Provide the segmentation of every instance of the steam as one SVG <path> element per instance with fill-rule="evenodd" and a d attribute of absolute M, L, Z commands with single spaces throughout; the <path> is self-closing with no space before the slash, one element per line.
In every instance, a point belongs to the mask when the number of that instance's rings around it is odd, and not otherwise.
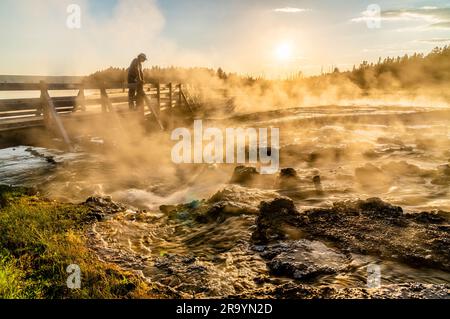
<path fill-rule="evenodd" d="M 450 99 L 445 83 L 439 84 L 427 84 L 427 80 L 434 76 L 423 73 L 415 77 L 419 83 L 425 83 L 418 88 L 410 89 L 402 89 L 398 79 L 388 74 L 383 74 L 379 77 L 371 76 L 369 71 L 365 78 L 368 89 L 363 89 L 352 81 L 347 73 L 338 73 L 314 77 L 300 78 L 292 80 L 281 80 L 249 79 L 235 76 L 231 76 L 225 81 L 212 80 L 207 82 L 195 82 L 201 86 L 202 96 L 205 100 L 218 98 L 218 92 L 226 92 L 227 97 L 232 97 L 236 113 L 250 113 L 284 109 L 320 106 L 378 106 L 383 107 L 388 106 L 430 108 L 448 108 Z M 411 77 L 414 70 L 407 70 Z M 229 115 L 224 109 L 223 115 Z"/>
<path fill-rule="evenodd" d="M 9 37 L 6 33 L 2 45 L 13 47 L 26 47 L 26 50 L 15 50 L 14 63 L 2 70 L 2 74 L 51 75 L 85 75 L 110 66 L 117 66 L 128 67 L 131 59 L 141 52 L 145 52 L 150 56 L 150 61 L 156 61 L 160 65 L 195 65 L 208 64 L 208 54 L 181 48 L 173 41 L 161 35 L 165 20 L 155 0 L 138 0 L 134 1 L 118 0 L 117 4 L 113 9 L 111 16 L 96 18 L 90 14 L 89 0 L 80 0 L 76 2 L 82 8 L 81 29 L 70 29 L 66 27 L 67 7 L 74 2 L 70 0 L 49 0 L 21 1 L 5 0 L 1 5 L 9 12 L 10 16 L 21 17 L 14 20 L 5 22 L 9 29 L 14 29 L 16 33 L 21 32 L 19 36 Z"/>
<path fill-rule="evenodd" d="M 262 17 L 258 17 L 252 28 L 236 36 L 236 43 L 223 54 L 238 57 L 233 61 L 220 61 L 219 55 L 213 52 L 182 49 L 173 41 L 160 35 L 166 21 L 154 0 L 119 0 L 111 16 L 102 20 L 97 20 L 83 9 L 83 25 L 81 30 L 71 30 L 65 27 L 66 7 L 74 1 L 68 0 L 52 0 L 18 1 L 6 0 L 12 16 L 20 16 L 21 27 L 27 35 L 18 40 L 5 38 L 4 46 L 16 45 L 26 47 L 31 51 L 17 49 L 17 56 L 5 57 L 14 61 L 4 73 L 43 74 L 59 74 L 84 75 L 108 66 L 127 67 L 131 58 L 140 52 L 146 52 L 151 59 L 162 65 L 200 66 L 221 65 L 234 69 L 248 61 L 251 68 L 261 67 L 261 60 L 269 59 L 265 55 L 255 58 L 255 52 L 271 46 L 267 41 L 286 31 L 282 29 L 267 33 L 261 41 L 261 31 L 267 23 Z M 185 81 L 195 85 L 200 92 L 200 100 L 205 106 L 210 100 L 216 114 L 225 117 L 229 115 L 318 106 L 384 106 L 449 107 L 448 83 L 432 84 L 432 76 L 419 67 L 411 66 L 403 70 L 399 78 L 388 72 L 377 76 L 368 69 L 364 73 L 365 89 L 353 82 L 348 73 L 334 73 L 316 77 L 276 80 L 256 79 L 230 74 L 225 79 L 206 71 L 185 77 Z M 176 165 L 172 162 L 171 151 L 174 144 L 167 132 L 153 132 L 149 135 L 138 118 L 111 117 L 98 117 L 85 124 L 77 123 L 68 128 L 72 135 L 82 138 L 101 136 L 105 143 L 101 147 L 102 164 L 108 167 L 97 167 L 96 163 L 80 168 L 75 176 L 62 176 L 66 179 L 84 183 L 81 187 L 91 187 L 105 194 L 115 193 L 119 189 L 136 189 L 141 191 L 133 193 L 145 207 L 151 207 L 164 198 L 171 198 L 170 202 L 201 198 L 206 195 L 200 190 L 192 190 L 193 185 L 221 185 L 229 180 L 235 165 L 217 167 L 213 165 Z M 311 125 L 300 128 L 294 123 L 284 125 L 280 130 L 281 136 L 287 131 L 292 136 L 281 141 L 281 166 L 294 166 L 300 162 L 305 169 L 318 168 L 340 164 L 344 161 L 364 163 L 374 147 L 365 139 L 358 140 L 358 126 L 348 120 L 345 132 L 329 130 L 321 131 L 323 127 Z M 417 78 L 427 84 L 407 90 L 401 88 L 401 80 Z M 389 123 L 391 132 L 401 134 L 406 130 L 401 120 L 393 116 Z M 234 113 L 213 103 L 224 98 L 233 99 Z M 359 172 L 368 180 L 377 175 L 377 168 L 370 167 Z M 448 149 L 448 138 L 437 142 L 437 149 Z M 238 121 L 227 127 L 239 127 L 248 124 Z M 88 8 L 88 0 L 79 0 L 78 5 Z M 291 157 L 286 150 L 292 144 L 296 145 Z M 121 199 L 129 195 L 125 192 L 117 195 Z M 301 143 L 292 139 L 298 133 Z M 418 141 L 422 132 L 412 137 Z M 60 193 L 69 191 L 61 188 Z M 211 115 L 206 112 L 205 118 Z"/>

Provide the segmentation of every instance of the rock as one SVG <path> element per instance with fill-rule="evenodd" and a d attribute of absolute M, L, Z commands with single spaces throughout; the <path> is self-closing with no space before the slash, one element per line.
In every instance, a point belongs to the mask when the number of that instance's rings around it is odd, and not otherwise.
<path fill-rule="evenodd" d="M 207 209 L 203 214 L 196 214 L 195 221 L 202 223 L 206 223 L 215 221 L 216 222 L 222 222 L 228 218 L 228 217 L 242 215 L 246 214 L 251 215 L 257 215 L 257 210 L 241 204 L 234 202 L 220 202 L 214 204 Z"/>
<path fill-rule="evenodd" d="M 58 164 L 57 163 L 53 156 L 46 156 L 44 157 L 47 162 L 48 163 L 54 165 Z"/>
<path fill-rule="evenodd" d="M 273 294 L 275 298 L 330 299 L 446 299 L 450 298 L 449 290 L 450 285 L 444 285 L 413 283 L 398 284 L 386 285 L 376 289 L 362 288 L 350 288 L 314 287 L 290 283 L 281 286 L 274 289 Z"/>
<path fill-rule="evenodd" d="M 177 205 L 162 205 L 159 210 L 172 218 L 187 220 L 187 218 L 200 223 L 217 222 L 224 222 L 228 217 L 243 215 L 251 215 L 256 216 L 259 212 L 259 205 L 261 201 L 271 200 L 280 196 L 277 193 L 258 189 L 248 188 L 236 185 L 231 185 L 214 194 L 210 199 L 206 200 L 192 202 L 187 204 Z"/>
<path fill-rule="evenodd" d="M 296 240 L 268 246 L 262 254 L 263 257 L 271 257 L 268 263 L 268 267 L 273 274 L 285 277 L 290 277 L 298 280 L 311 278 L 326 274 L 332 274 L 345 269 L 349 263 L 349 259 L 341 253 L 329 248 L 321 242 L 305 240 Z"/>
<path fill-rule="evenodd" d="M 379 288 L 371 289 L 362 287 L 354 288 L 343 288 L 323 286 L 318 287 L 296 282 L 288 282 L 269 288 L 264 288 L 248 293 L 230 296 L 234 298 L 247 299 L 267 298 L 268 297 L 276 299 L 450 299 L 450 285 L 446 284 L 431 284 L 411 283 L 384 285 Z"/>
<path fill-rule="evenodd" d="M 285 198 L 278 198 L 270 202 L 261 202 L 259 210 L 259 214 L 256 221 L 257 227 L 252 236 L 253 241 L 257 243 L 267 243 L 271 241 L 287 239 L 291 238 L 298 239 L 299 231 L 296 227 L 302 219 L 297 210 L 292 200 Z"/>
<path fill-rule="evenodd" d="M 246 186 L 252 185 L 255 181 L 255 180 L 259 175 L 255 167 L 237 166 L 234 171 L 232 177 L 230 181 L 231 184 L 237 184 L 241 185 Z"/>
<path fill-rule="evenodd" d="M 280 172 L 280 178 L 287 178 L 291 177 L 296 178 L 298 177 L 296 170 L 293 168 L 282 168 Z"/>
<path fill-rule="evenodd" d="M 438 268 L 446 271 L 450 271 L 450 227 L 444 224 L 428 223 L 419 222 L 409 215 L 403 214 L 401 207 L 391 205 L 377 198 L 372 198 L 367 200 L 349 201 L 335 203 L 332 208 L 324 208 L 312 209 L 299 213 L 290 199 L 276 199 L 271 202 L 261 204 L 259 216 L 256 221 L 257 226 L 251 237 L 257 245 L 272 242 L 276 240 L 297 239 L 301 238 L 316 240 L 325 239 L 332 242 L 343 252 L 349 251 L 362 254 L 368 254 L 389 259 L 396 259 L 412 266 Z M 422 219 L 431 216 L 422 214 Z"/>
<path fill-rule="evenodd" d="M 445 222 L 446 222 L 446 217 L 445 219 L 444 214 L 448 216 L 450 216 L 450 214 L 442 211 L 436 211 L 432 212 L 423 212 L 415 214 L 408 214 L 407 217 L 411 218 L 417 222 L 422 223 L 441 224 Z"/>
<path fill-rule="evenodd" d="M 25 150 L 25 151 L 30 153 L 32 155 L 36 157 L 38 157 L 42 158 L 48 163 L 54 165 L 58 164 L 54 158 L 54 156 L 50 155 L 46 155 L 30 147 Z"/>
<path fill-rule="evenodd" d="M 321 177 L 318 175 L 317 175 L 313 177 L 313 181 L 316 191 L 318 194 L 322 194 L 323 192 L 323 188 L 321 182 Z"/>
<path fill-rule="evenodd" d="M 396 218 L 400 217 L 403 213 L 403 211 L 401 207 L 391 205 L 391 204 L 384 202 L 379 198 L 370 198 L 366 200 L 358 200 L 352 205 L 347 206 L 346 209 L 353 209 L 357 210 L 361 214 L 369 215 L 376 218 Z M 335 206 L 338 208 L 344 208 L 337 205 Z"/>
<path fill-rule="evenodd" d="M 90 211 L 90 215 L 98 221 L 102 220 L 108 215 L 114 214 L 120 212 L 125 211 L 126 207 L 118 203 L 112 201 L 111 197 L 89 197 L 82 205 L 88 207 Z"/>
<path fill-rule="evenodd" d="M 375 255 L 380 257 L 397 259 L 414 266 L 426 266 L 450 270 L 450 255 L 449 232 L 439 228 L 440 225 L 429 224 L 425 225 L 413 220 L 403 213 L 401 207 L 394 206 L 384 202 L 377 198 L 372 198 L 364 201 L 344 202 L 336 203 L 331 209 L 312 209 L 304 212 L 307 216 L 303 225 L 299 225 L 300 228 L 314 238 L 325 238 L 333 241 L 345 250 L 349 249 L 356 252 Z"/>
<path fill-rule="evenodd" d="M 291 168 L 282 168 L 278 177 L 278 184 L 281 189 L 290 189 L 295 188 L 298 186 L 299 182 L 299 178 L 295 169 Z"/>
<path fill-rule="evenodd" d="M 261 202 L 275 199 L 280 196 L 275 192 L 271 191 L 252 188 L 251 189 L 237 185 L 230 185 L 215 193 L 208 201 L 208 203 L 231 202 L 238 203 L 242 205 L 246 205 L 253 208 L 258 209 Z"/>

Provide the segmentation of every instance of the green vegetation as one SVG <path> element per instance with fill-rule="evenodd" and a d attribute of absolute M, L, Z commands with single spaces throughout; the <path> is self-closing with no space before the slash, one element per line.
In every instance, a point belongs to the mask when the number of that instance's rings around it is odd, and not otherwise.
<path fill-rule="evenodd" d="M 104 298 L 151 297 L 146 293 L 149 288 L 145 282 L 133 275 L 123 271 L 112 265 L 101 262 L 86 246 L 85 228 L 94 220 L 88 208 L 82 205 L 64 204 L 39 198 L 27 189 L 0 186 L 0 298 Z M 66 281 L 69 274 L 65 271 L 69 264 L 77 264 L 81 267 L 82 284 L 81 289 L 72 290 L 67 288 Z"/>

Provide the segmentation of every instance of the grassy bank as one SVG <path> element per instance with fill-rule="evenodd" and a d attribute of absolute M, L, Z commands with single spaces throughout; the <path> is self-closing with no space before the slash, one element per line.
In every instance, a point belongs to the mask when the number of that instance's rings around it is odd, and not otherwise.
<path fill-rule="evenodd" d="M 123 271 L 112 265 L 100 262 L 86 244 L 85 228 L 95 220 L 87 207 L 80 205 L 58 203 L 40 198 L 27 189 L 0 186 L 0 298 L 132 298 L 151 297 L 148 293 L 150 287 L 138 277 Z M 81 273 L 81 289 L 68 289 L 66 282 L 69 275 L 65 269 L 72 264 L 80 265 Z"/>

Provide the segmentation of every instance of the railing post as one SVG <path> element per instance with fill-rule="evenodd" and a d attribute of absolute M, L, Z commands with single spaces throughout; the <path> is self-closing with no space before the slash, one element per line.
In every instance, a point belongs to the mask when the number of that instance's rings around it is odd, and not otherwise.
<path fill-rule="evenodd" d="M 100 87 L 101 98 L 102 108 L 102 112 L 110 112 L 113 110 L 112 105 L 107 94 L 106 89 L 105 83 L 102 83 Z"/>
<path fill-rule="evenodd" d="M 149 97 L 148 96 L 144 94 L 143 99 L 144 97 L 144 101 L 147 105 L 153 116 L 162 130 L 164 131 L 164 125 L 161 120 L 160 117 L 160 86 L 158 82 L 157 90 L 158 94 L 157 93 L 158 107 L 154 107 L 154 106 L 151 102 Z M 145 113 L 143 115 L 145 118 Z"/>
<path fill-rule="evenodd" d="M 180 84 L 182 83 L 178 84 L 178 108 L 181 108 L 182 102 L 182 84 Z"/>
<path fill-rule="evenodd" d="M 169 104 L 168 112 L 167 117 L 168 115 L 168 124 L 169 128 L 172 128 L 174 119 L 173 116 L 173 84 L 171 83 L 169 83 L 169 100 L 168 104 Z"/>
<path fill-rule="evenodd" d="M 184 101 L 186 106 L 192 115 L 193 113 L 194 115 L 194 112 L 187 97 L 185 93 L 183 91 L 181 86 L 180 88 L 180 94 Z"/>
<path fill-rule="evenodd" d="M 40 93 L 41 104 L 41 108 L 42 114 L 44 118 L 44 124 L 46 128 L 50 130 L 52 129 L 51 124 L 51 118 L 49 109 L 48 96 L 49 96 L 48 91 L 48 87 L 45 81 L 40 81 L 40 87 L 41 95 Z"/>
<path fill-rule="evenodd" d="M 101 85 L 100 90 L 101 99 L 101 103 L 102 111 L 103 113 L 107 111 L 107 108 L 105 95 L 107 94 L 106 91 L 106 90 L 103 85 Z"/>
<path fill-rule="evenodd" d="M 80 109 L 83 111 L 86 111 L 85 98 L 84 87 L 84 83 L 82 83 L 80 87 L 80 89 L 76 99 L 75 107 L 74 108 L 74 112 L 75 112 Z"/>
<path fill-rule="evenodd" d="M 44 81 L 40 81 L 40 104 L 36 110 L 35 116 L 44 116 L 44 121 L 45 119 L 45 107 L 44 90 L 46 90 L 46 85 Z"/>
<path fill-rule="evenodd" d="M 159 82 L 157 84 L 157 98 L 158 108 L 160 111 L 161 107 L 161 86 Z"/>
<path fill-rule="evenodd" d="M 170 111 L 168 112 L 172 113 L 173 101 L 173 87 L 172 83 L 169 83 L 169 109 Z"/>
<path fill-rule="evenodd" d="M 41 94 L 41 101 L 43 106 L 44 112 L 44 122 L 47 129 L 53 132 L 53 124 L 55 125 L 58 132 L 68 147 L 70 151 L 73 151 L 72 145 L 68 135 L 59 116 L 52 100 L 48 92 L 47 84 L 43 81 L 40 82 Z"/>

